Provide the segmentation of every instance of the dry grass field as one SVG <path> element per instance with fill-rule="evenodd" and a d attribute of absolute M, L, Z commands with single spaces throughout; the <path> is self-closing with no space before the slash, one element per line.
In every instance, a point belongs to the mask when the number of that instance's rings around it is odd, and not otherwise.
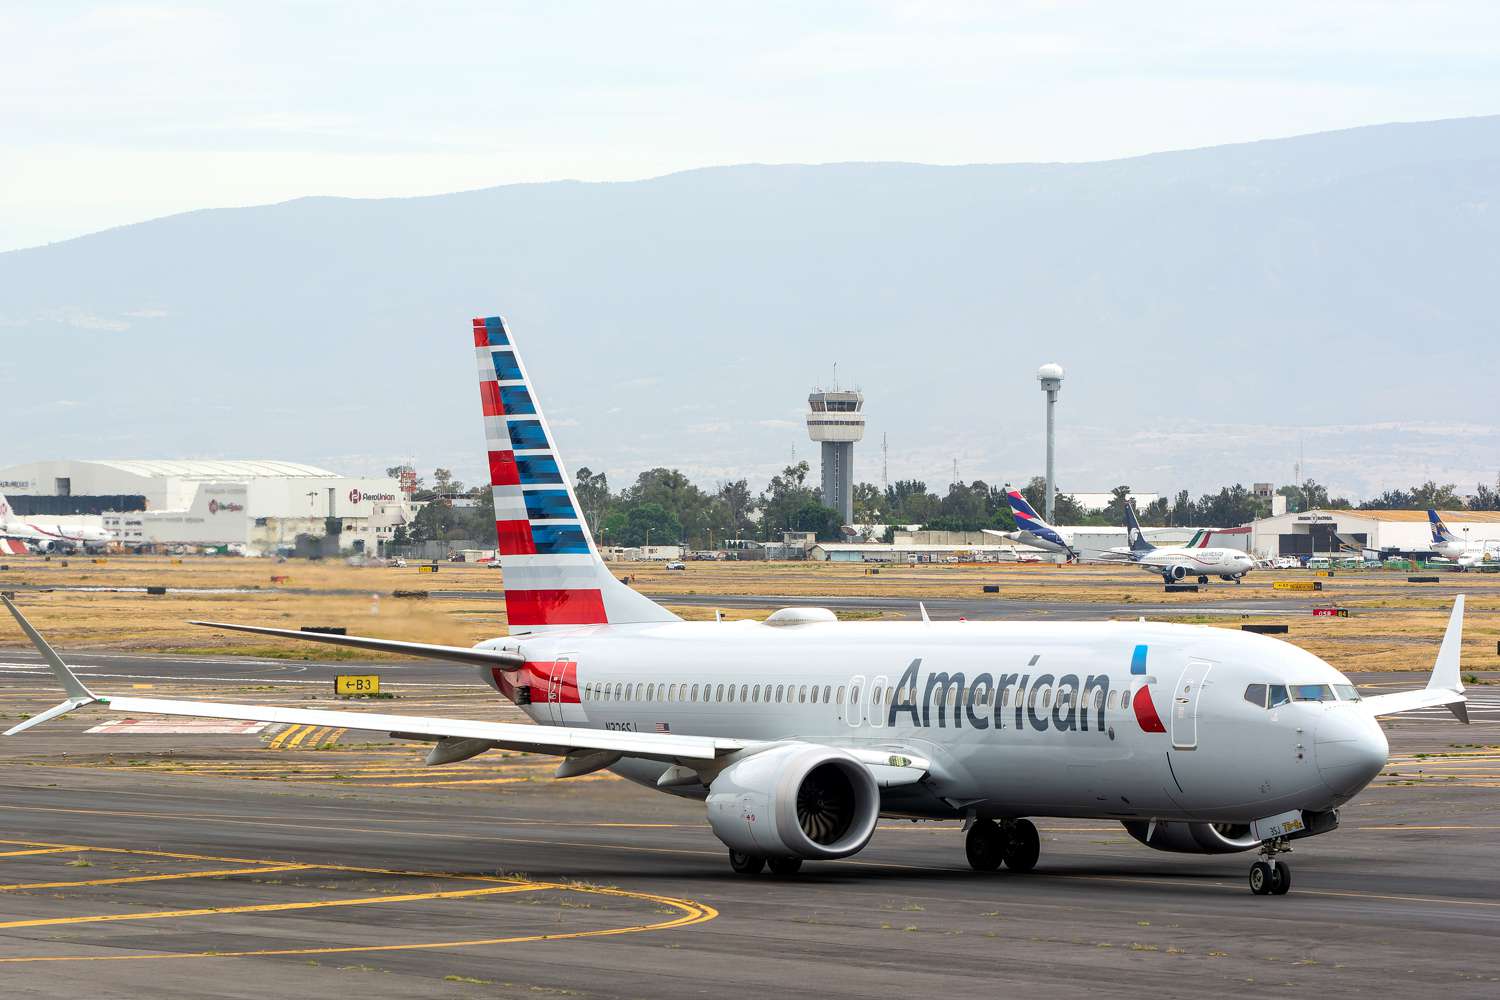
<path fill-rule="evenodd" d="M 216 632 L 185 624 L 191 618 L 281 626 L 340 625 L 358 634 L 465 645 L 505 632 L 504 604 L 491 595 L 501 587 L 501 571 L 484 566 L 442 563 L 435 574 L 417 568 L 355 567 L 338 562 L 273 561 L 227 557 L 158 557 L 112 556 L 102 559 L 11 557 L 0 572 L 0 589 L 23 588 L 21 600 L 35 623 L 64 648 L 120 651 L 235 654 L 310 659 L 371 658 L 329 647 Z M 1152 618 L 1238 628 L 1240 616 L 1195 614 L 1195 607 L 1225 601 L 1299 601 L 1298 610 L 1253 621 L 1291 624 L 1291 640 L 1346 670 L 1424 669 L 1430 663 L 1456 583 L 1470 596 L 1464 663 L 1478 671 L 1500 666 L 1495 644 L 1500 635 L 1500 575 L 1445 575 L 1437 588 L 1406 582 L 1405 574 L 1385 571 L 1337 573 L 1317 595 L 1274 590 L 1273 581 L 1313 579 L 1306 571 L 1259 572 L 1240 586 L 1216 581 L 1196 594 L 1164 594 L 1154 577 L 1129 567 L 998 564 L 883 566 L 873 575 L 862 565 L 817 563 L 690 563 L 685 571 L 669 571 L 657 564 L 616 564 L 616 573 L 646 594 L 764 595 L 765 609 L 726 610 L 726 617 L 762 617 L 776 606 L 774 596 L 870 596 L 904 599 L 961 598 L 1152 606 Z M 473 598 L 415 599 L 392 596 L 399 590 L 473 593 Z M 1351 610 L 1351 618 L 1312 618 L 1314 603 L 1336 603 Z M 712 607 L 675 607 L 687 619 L 713 618 Z M 18 630 L 2 626 L 0 647 L 25 643 Z M 1154 609 L 1165 603 L 1181 610 L 1167 616 Z M 165 595 L 146 595 L 144 587 L 166 587 Z M 999 594 L 983 594 L 984 585 L 998 585 Z"/>

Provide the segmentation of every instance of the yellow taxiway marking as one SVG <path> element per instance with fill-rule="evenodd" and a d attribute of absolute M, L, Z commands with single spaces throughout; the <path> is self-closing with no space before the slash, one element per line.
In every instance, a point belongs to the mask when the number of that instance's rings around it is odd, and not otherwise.
<path fill-rule="evenodd" d="M 673 929 L 710 921 L 719 915 L 716 908 L 691 900 L 625 890 L 572 884 L 522 881 L 517 879 L 468 874 L 416 872 L 331 865 L 305 865 L 262 859 L 253 872 L 298 869 L 312 869 L 500 883 L 479 889 L 454 890 L 375 897 L 141 913 L 86 916 L 0 923 L 3 928 L 202 916 L 224 913 L 267 912 L 492 895 L 543 890 L 584 893 L 651 903 L 679 914 L 672 919 L 601 929 L 488 938 L 359 946 L 342 946 L 174 953 L 22 956 L 0 958 L 0 963 L 124 961 L 334 954 L 450 949 L 612 936 Z M 76 850 L 210 861 L 245 861 L 199 855 L 97 846 L 36 845 L 43 849 Z M 228 874 L 224 872 L 197 872 L 182 877 Z M 0 840 L 0 844 L 36 844 L 32 842 Z M 105 884 L 116 880 L 102 880 L 88 884 Z"/>
<path fill-rule="evenodd" d="M 474 889 L 450 890 L 371 897 L 214 907 L 166 911 L 93 915 L 0 922 L 0 929 L 157 919 L 184 918 L 225 914 L 257 913 L 408 902 L 427 900 L 457 898 L 561 888 L 547 883 L 497 885 Z"/>
<path fill-rule="evenodd" d="M 347 732 L 347 728 L 338 728 L 327 739 L 328 744 L 332 744 L 337 743 L 340 738 Z"/>
<path fill-rule="evenodd" d="M 162 874 L 107 878 L 90 880 L 8 884 L 0 886 L 0 891 L 82 887 L 128 884 L 167 880 L 172 880 L 305 870 L 319 867 L 311 864 L 283 864 L 279 865 Z"/>
<path fill-rule="evenodd" d="M 310 724 L 301 728 L 301 730 L 284 745 L 284 749 L 290 749 L 295 748 L 315 729 Z"/>
<path fill-rule="evenodd" d="M 62 853 L 82 851 L 86 848 L 69 846 L 59 846 L 57 847 L 50 847 L 0 852 L 0 858 L 48 854 L 53 853 Z"/>
<path fill-rule="evenodd" d="M 300 725 L 294 725 L 285 729 L 270 741 L 269 746 L 272 749 L 280 749 L 283 742 L 291 735 L 303 727 Z"/>

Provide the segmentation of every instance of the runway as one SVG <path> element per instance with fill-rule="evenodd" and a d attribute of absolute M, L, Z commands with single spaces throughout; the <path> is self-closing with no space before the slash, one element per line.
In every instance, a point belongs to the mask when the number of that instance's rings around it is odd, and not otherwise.
<path fill-rule="evenodd" d="M 276 747 L 276 726 L 252 735 L 86 733 L 106 716 L 89 709 L 0 744 L 0 971 L 7 996 L 138 995 L 601 996 L 768 994 L 833 996 L 1129 993 L 1263 995 L 1266 990 L 1493 996 L 1500 973 L 1500 862 L 1492 848 L 1500 828 L 1500 688 L 1477 687 L 1470 728 L 1435 710 L 1391 724 L 1392 765 L 1345 813 L 1341 830 L 1297 845 L 1292 895 L 1254 898 L 1243 885 L 1250 856 L 1188 857 L 1148 852 L 1110 823 L 1042 820 L 1043 860 L 1030 876 L 969 872 L 956 825 L 883 822 L 869 848 L 849 861 L 811 865 L 795 880 L 732 876 L 698 806 L 603 776 L 553 782 L 550 759 L 491 753 L 451 768 L 423 769 L 420 749 L 356 730 L 324 749 Z M 359 665 L 77 655 L 80 671 L 101 689 L 122 692 L 149 683 L 153 695 L 305 703 L 330 696 L 329 677 Z M 398 698 L 368 708 L 515 720 L 465 668 L 426 663 L 376 667 Z M 0 654 L 0 706 L 11 719 L 57 700 L 34 655 Z M 1364 684 L 1419 686 L 1420 678 L 1371 675 Z"/>

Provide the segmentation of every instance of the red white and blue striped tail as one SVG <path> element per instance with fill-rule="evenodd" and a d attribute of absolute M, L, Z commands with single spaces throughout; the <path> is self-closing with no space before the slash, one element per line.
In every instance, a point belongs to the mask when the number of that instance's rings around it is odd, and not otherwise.
<path fill-rule="evenodd" d="M 512 635 L 594 626 L 667 622 L 681 619 L 618 581 L 599 556 L 531 383 L 502 317 L 474 318 L 473 341 L 476 354 L 509 630 Z"/>

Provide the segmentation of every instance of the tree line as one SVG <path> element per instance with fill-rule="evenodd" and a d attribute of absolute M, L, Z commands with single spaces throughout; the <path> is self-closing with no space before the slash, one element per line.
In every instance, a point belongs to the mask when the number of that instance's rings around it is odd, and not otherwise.
<path fill-rule="evenodd" d="M 702 489 L 679 470 L 658 467 L 641 472 L 633 483 L 615 492 L 604 473 L 580 467 L 572 484 L 583 514 L 599 546 L 678 544 L 697 549 L 722 547 L 728 539 L 779 540 L 785 531 L 812 532 L 820 541 L 843 541 L 839 514 L 822 503 L 820 490 L 809 484 L 810 466 L 804 461 L 783 468 L 760 493 L 752 492 L 745 478 L 721 482 L 711 490 Z M 889 540 L 897 525 L 949 531 L 1015 530 L 1006 495 L 1007 486 L 978 481 L 952 483 L 941 496 L 921 480 L 907 478 L 883 488 L 864 481 L 853 486 L 855 524 L 893 526 L 873 541 Z M 396 542 L 471 539 L 490 547 L 495 541 L 493 497 L 487 486 L 468 487 L 441 467 L 432 474 L 432 486 L 419 476 L 414 500 L 428 501 L 407 528 L 396 532 Z M 1493 488 L 1480 483 L 1466 502 L 1455 484 L 1424 483 L 1404 490 L 1389 490 L 1356 506 L 1312 479 L 1278 489 L 1292 512 L 1314 509 L 1389 509 L 1500 510 L 1500 479 Z M 1271 515 L 1271 501 L 1239 483 L 1194 497 L 1186 490 L 1158 498 L 1136 510 L 1145 526 L 1230 527 Z M 1086 512 L 1072 495 L 1060 491 L 1054 500 L 1054 523 L 1062 525 L 1121 525 L 1131 487 L 1116 485 L 1104 509 Z M 1037 511 L 1045 511 L 1045 481 L 1036 475 L 1018 490 Z M 403 470 L 398 467 L 386 471 L 394 477 Z"/>

